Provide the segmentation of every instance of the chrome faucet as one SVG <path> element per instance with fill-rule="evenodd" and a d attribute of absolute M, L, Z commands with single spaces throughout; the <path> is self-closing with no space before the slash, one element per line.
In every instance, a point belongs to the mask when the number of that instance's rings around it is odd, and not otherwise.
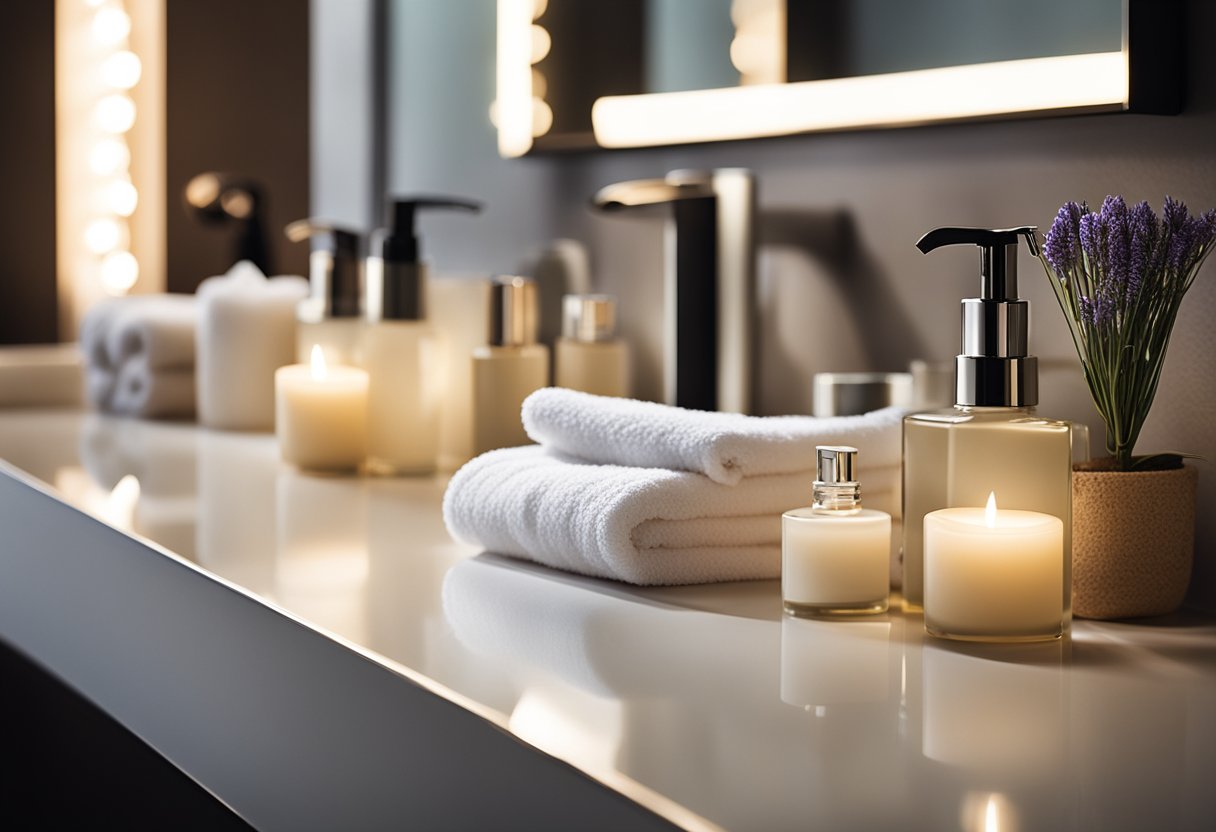
<path fill-rule="evenodd" d="M 627 181 L 603 187 L 594 198 L 593 205 L 605 212 L 671 203 L 666 241 L 663 384 L 665 402 L 686 408 L 751 413 L 753 408 L 755 288 L 755 179 L 747 169 L 718 169 L 709 171 L 672 171 L 663 179 Z"/>

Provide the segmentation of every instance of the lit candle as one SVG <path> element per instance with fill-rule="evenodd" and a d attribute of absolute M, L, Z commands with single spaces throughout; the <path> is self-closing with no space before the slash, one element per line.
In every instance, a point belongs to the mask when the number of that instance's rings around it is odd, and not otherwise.
<path fill-rule="evenodd" d="M 1064 576 L 1063 524 L 1058 517 L 1038 512 L 997 510 L 995 494 L 991 494 L 986 508 L 953 508 L 930 512 L 924 520 L 924 610 L 926 631 L 935 636 L 980 641 L 1027 641 L 1061 637 L 1064 626 L 1063 580 Z"/>
<path fill-rule="evenodd" d="M 346 366 L 327 367 L 320 346 L 313 346 L 310 365 L 290 365 L 275 370 L 276 430 L 283 459 L 303 469 L 336 470 L 357 468 L 366 456 L 368 375 L 364 370 Z"/>

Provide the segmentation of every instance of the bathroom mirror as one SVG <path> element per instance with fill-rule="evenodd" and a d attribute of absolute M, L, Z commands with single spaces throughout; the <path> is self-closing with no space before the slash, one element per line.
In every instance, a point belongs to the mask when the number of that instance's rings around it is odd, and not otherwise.
<path fill-rule="evenodd" d="M 533 150 L 640 147 L 987 118 L 1103 111 L 1178 113 L 1181 103 L 1181 3 L 1177 0 L 1024 0 L 1015 3 L 953 0 L 618 0 L 606 4 L 577 0 L 498 0 L 496 121 L 501 155 L 518 156 Z"/>

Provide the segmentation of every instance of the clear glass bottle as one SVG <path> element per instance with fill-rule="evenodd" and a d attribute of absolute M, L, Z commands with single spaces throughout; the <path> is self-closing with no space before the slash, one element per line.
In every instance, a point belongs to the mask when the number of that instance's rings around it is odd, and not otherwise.
<path fill-rule="evenodd" d="M 784 611 L 794 616 L 857 615 L 880 613 L 888 609 L 891 518 L 887 513 L 862 507 L 859 484 L 854 476 L 857 448 L 842 446 L 818 446 L 817 451 L 817 478 L 813 485 L 813 506 L 785 512 L 782 517 L 782 592 Z"/>
<path fill-rule="evenodd" d="M 1060 518 L 1064 532 L 1063 599 L 1065 631 L 1071 619 L 1071 473 L 1075 442 L 1086 437 L 1083 427 L 1038 416 L 1037 358 L 1027 354 L 1029 303 L 1017 297 L 1017 246 L 1022 235 L 1033 243 L 1033 227 L 1001 230 L 943 228 L 928 233 L 917 245 L 924 253 L 946 244 L 973 244 L 981 247 L 982 297 L 963 300 L 963 350 L 956 360 L 956 404 L 953 408 L 906 416 L 903 427 L 903 598 L 913 610 L 924 605 L 924 516 L 930 512 L 953 507 L 983 507 L 992 492 L 1003 508 L 1042 512 Z"/>
<path fill-rule="evenodd" d="M 615 299 L 608 295 L 583 295 L 571 294 L 563 297 L 562 335 L 556 341 L 556 386 L 603 396 L 629 397 L 629 354 L 626 342 L 615 337 Z"/>
<path fill-rule="evenodd" d="M 491 343 L 473 352 L 473 453 L 478 454 L 499 448 L 530 444 L 521 422 L 521 406 L 526 396 L 549 384 L 549 351 L 545 345 L 537 343 L 538 325 L 538 297 L 535 283 L 529 278 L 514 276 L 498 276 L 492 283 Z"/>

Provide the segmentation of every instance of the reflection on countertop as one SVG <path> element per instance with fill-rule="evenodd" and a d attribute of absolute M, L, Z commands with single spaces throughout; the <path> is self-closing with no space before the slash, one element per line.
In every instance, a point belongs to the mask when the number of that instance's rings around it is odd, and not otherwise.
<path fill-rule="evenodd" d="M 925 638 L 919 616 L 894 612 L 856 623 L 784 619 L 776 581 L 645 589 L 565 574 L 471 549 L 451 541 L 440 518 L 444 479 L 364 479 L 307 475 L 280 464 L 273 438 L 59 411 L 0 411 L 0 456 L 58 490 L 66 501 L 181 556 L 317 626 L 478 703 L 521 739 L 641 799 L 658 794 L 708 821 L 694 826 L 755 830 L 792 828 L 982 830 L 1205 828 L 1216 810 L 1216 621 L 1183 616 L 1150 624 L 1076 622 L 1071 640 L 1047 645 L 962 646 Z"/>

